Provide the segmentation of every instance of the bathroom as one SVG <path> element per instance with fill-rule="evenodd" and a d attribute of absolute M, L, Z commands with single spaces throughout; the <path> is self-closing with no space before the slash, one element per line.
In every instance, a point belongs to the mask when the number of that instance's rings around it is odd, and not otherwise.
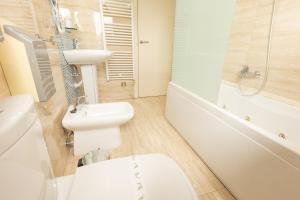
<path fill-rule="evenodd" d="M 300 138 L 298 134 L 300 118 L 300 2 L 296 0 L 166 0 L 162 1 L 156 0 L 0 0 L 0 178 L 0 199 L 17 200 L 57 199 L 62 200 L 98 199 L 159 200 L 174 199 L 183 200 L 300 200 Z"/>

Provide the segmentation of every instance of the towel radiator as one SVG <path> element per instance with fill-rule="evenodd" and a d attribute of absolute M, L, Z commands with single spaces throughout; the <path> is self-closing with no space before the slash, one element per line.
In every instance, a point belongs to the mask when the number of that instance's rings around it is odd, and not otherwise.
<path fill-rule="evenodd" d="M 134 67 L 133 56 L 134 52 L 133 35 L 133 21 L 132 0 L 106 0 L 102 2 L 104 37 L 104 42 L 107 49 L 113 52 L 113 57 L 106 62 L 106 76 L 107 80 L 134 80 Z"/>

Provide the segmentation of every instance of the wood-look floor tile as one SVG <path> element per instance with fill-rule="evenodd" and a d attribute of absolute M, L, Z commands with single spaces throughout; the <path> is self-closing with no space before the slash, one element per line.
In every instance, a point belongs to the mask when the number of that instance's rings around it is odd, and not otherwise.
<path fill-rule="evenodd" d="M 164 116 L 165 108 L 165 97 L 151 97 L 149 98 L 142 98 L 129 101 L 135 109 L 135 117 L 129 122 L 121 127 L 122 145 L 111 152 L 112 159 L 116 158 L 129 156 L 133 154 L 142 154 L 161 153 L 166 155 L 175 160 L 185 173 L 191 182 L 200 199 L 209 200 L 232 200 L 234 199 L 217 178 L 201 160 L 198 156 L 173 127 L 168 122 Z M 67 174 L 74 173 L 78 158 L 69 158 L 67 162 L 69 166 L 65 169 Z"/>

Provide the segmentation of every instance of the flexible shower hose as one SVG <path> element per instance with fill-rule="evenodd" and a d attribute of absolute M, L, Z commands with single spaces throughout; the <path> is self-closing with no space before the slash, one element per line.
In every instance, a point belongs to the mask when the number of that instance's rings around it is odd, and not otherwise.
<path fill-rule="evenodd" d="M 254 96 L 260 93 L 264 88 L 268 80 L 269 71 L 270 67 L 270 53 L 271 49 L 272 41 L 273 25 L 275 20 L 274 20 L 276 8 L 276 1 L 278 0 L 274 0 L 273 2 L 272 11 L 271 21 L 269 31 L 269 36 L 267 52 L 267 56 L 266 60 L 265 71 L 262 84 L 260 86 L 255 92 L 248 94 L 244 93 L 244 92 L 241 85 L 242 85 L 243 78 L 244 80 L 245 78 L 243 74 L 238 84 L 239 92 L 240 90 L 241 95 L 246 96 Z"/>

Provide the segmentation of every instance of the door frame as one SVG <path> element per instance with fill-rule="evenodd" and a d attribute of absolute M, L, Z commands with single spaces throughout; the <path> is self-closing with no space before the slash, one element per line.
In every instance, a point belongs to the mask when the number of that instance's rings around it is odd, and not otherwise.
<path fill-rule="evenodd" d="M 138 22 L 138 0 L 132 0 L 132 8 L 133 6 L 132 12 L 134 13 L 132 13 L 133 35 L 133 49 L 134 75 L 134 98 L 139 98 L 139 43 Z"/>
<path fill-rule="evenodd" d="M 134 66 L 134 97 L 137 98 L 142 98 L 144 97 L 140 97 L 139 90 L 140 83 L 139 85 L 140 79 L 139 73 L 140 71 L 140 52 L 139 45 L 140 47 L 139 28 L 140 23 L 139 20 L 139 0 L 132 0 L 132 5 L 133 7 L 132 12 L 132 17 L 133 23 L 132 21 L 133 27 L 133 37 L 134 45 L 133 43 L 134 49 L 133 48 Z M 176 8 L 175 6 L 174 15 L 174 22 L 173 27 L 175 30 L 175 22 L 176 12 Z M 171 66 L 171 74 L 170 79 L 172 76 L 172 63 Z M 174 30 L 173 29 L 173 34 L 175 34 Z M 176 2 L 175 0 L 175 4 L 176 6 Z M 174 47 L 175 46 L 171 47 L 174 48 Z"/>

